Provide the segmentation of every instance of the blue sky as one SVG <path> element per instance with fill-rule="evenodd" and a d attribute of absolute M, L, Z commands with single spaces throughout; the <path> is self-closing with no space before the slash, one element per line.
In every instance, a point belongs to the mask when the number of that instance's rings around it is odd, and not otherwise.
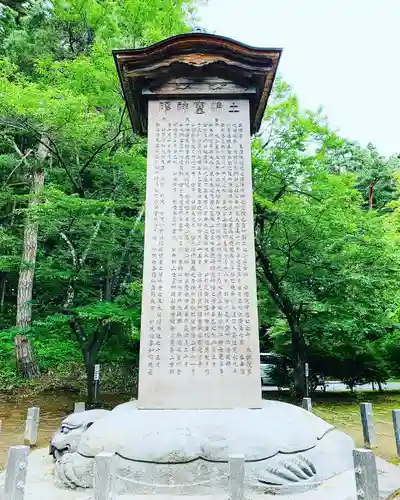
<path fill-rule="evenodd" d="M 293 87 L 303 106 L 314 109 L 322 104 L 332 126 L 344 136 L 358 141 L 364 145 L 369 141 L 373 142 L 384 155 L 400 152 L 400 0 L 208 0 L 207 5 L 200 8 L 201 26 L 212 32 L 230 37 L 251 45 L 266 47 L 283 47 L 284 51 L 280 66 L 280 73 Z"/>

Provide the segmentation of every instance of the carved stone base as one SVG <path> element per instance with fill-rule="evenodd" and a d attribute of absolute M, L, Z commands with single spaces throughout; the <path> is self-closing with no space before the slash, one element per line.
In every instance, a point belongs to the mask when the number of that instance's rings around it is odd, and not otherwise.
<path fill-rule="evenodd" d="M 244 454 L 246 463 L 246 487 L 264 492 L 284 493 L 299 492 L 316 487 L 328 479 L 352 468 L 352 455 L 353 443 L 351 438 L 314 415 L 296 406 L 274 401 L 266 401 L 263 408 L 258 410 L 239 409 L 225 410 L 138 410 L 135 403 L 131 402 L 119 406 L 96 421 L 85 431 L 75 453 L 64 454 L 56 463 L 57 476 L 66 486 L 91 487 L 94 457 L 101 452 L 115 452 L 117 456 L 117 477 L 116 486 L 118 492 L 196 494 L 226 492 L 228 481 L 228 460 L 230 454 Z"/>

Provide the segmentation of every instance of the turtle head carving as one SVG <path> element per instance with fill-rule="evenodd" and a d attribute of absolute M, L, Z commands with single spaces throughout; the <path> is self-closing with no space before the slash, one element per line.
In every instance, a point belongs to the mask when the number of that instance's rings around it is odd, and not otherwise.
<path fill-rule="evenodd" d="M 65 453 L 75 453 L 85 432 L 98 420 L 104 417 L 110 411 L 106 410 L 96 409 L 78 413 L 74 413 L 68 416 L 61 422 L 61 426 L 54 434 L 51 440 L 50 447 L 50 454 L 57 460 L 61 458 Z"/>

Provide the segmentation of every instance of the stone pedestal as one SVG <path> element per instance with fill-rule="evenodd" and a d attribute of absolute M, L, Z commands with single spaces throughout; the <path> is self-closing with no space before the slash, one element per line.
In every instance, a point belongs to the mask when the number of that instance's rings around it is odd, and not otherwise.
<path fill-rule="evenodd" d="M 83 433 L 76 453 L 65 454 L 56 464 L 58 476 L 63 482 L 72 486 L 90 487 L 92 483 L 92 469 L 95 456 L 102 452 L 117 453 L 117 479 L 118 491 L 145 493 L 205 494 L 209 492 L 226 491 L 228 482 L 229 456 L 239 454 L 245 456 L 246 489 L 273 490 L 281 494 L 290 491 L 298 492 L 314 488 L 330 478 L 353 467 L 352 455 L 353 443 L 351 439 L 314 415 L 298 407 L 284 403 L 267 401 L 261 409 L 197 410 L 138 410 L 135 403 L 127 403 L 119 406 L 96 421 Z"/>

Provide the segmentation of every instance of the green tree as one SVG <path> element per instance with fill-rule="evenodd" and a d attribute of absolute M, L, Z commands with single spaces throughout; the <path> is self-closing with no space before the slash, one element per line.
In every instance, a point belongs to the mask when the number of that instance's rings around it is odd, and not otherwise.
<path fill-rule="evenodd" d="M 387 158 L 379 154 L 378 150 L 370 142 L 365 149 L 355 142 L 341 139 L 335 141 L 333 148 L 331 143 L 325 144 L 322 152 L 327 158 L 327 166 L 330 172 L 340 174 L 348 172 L 352 172 L 356 175 L 355 186 L 360 192 L 363 198 L 362 206 L 366 209 L 374 209 L 379 210 L 381 214 L 385 213 L 391 201 L 397 199 L 398 191 L 395 176 L 400 167 L 399 155 L 395 154 Z"/>
<path fill-rule="evenodd" d="M 138 326 L 139 309 L 129 310 L 131 284 L 140 282 L 142 265 L 144 197 L 146 146 L 143 140 L 133 135 L 121 95 L 120 87 L 111 52 L 114 47 L 138 47 L 187 30 L 186 22 L 195 11 L 190 0 L 134 0 L 119 2 L 108 0 L 55 0 L 25 2 L 20 10 L 17 2 L 1 7 L 0 30 L 0 153 L 2 190 L 0 200 L 2 210 L 0 288 L 3 329 L 14 327 L 18 311 L 28 311 L 23 322 L 18 321 L 12 335 L 23 340 L 27 346 L 46 330 L 44 324 L 67 326 L 81 348 L 90 384 L 92 369 L 105 342 L 112 344 L 110 336 L 125 336 L 126 342 L 133 342 L 130 332 Z M 18 277 L 23 272 L 29 279 L 20 280 L 28 291 L 17 304 Z M 43 186 L 34 187 L 35 173 L 40 172 Z M 30 239 L 22 236 L 28 226 Z M 27 257 L 26 249 L 38 248 Z M 32 372 L 23 368 L 24 375 L 30 376 Z M 46 155 L 37 156 L 45 147 Z M 20 271 L 21 253 L 24 257 Z M 116 304 L 121 300 L 125 308 Z"/>
<path fill-rule="evenodd" d="M 396 284 L 398 277 L 398 249 L 394 243 L 393 227 L 374 212 L 363 212 L 360 194 L 354 187 L 356 179 L 354 174 L 344 172 L 339 175 L 335 172 L 330 149 L 342 147 L 343 142 L 331 132 L 321 114 L 301 111 L 296 98 L 285 84 L 280 83 L 276 89 L 275 103 L 267 111 L 268 139 L 264 142 L 265 133 L 255 141 L 253 167 L 255 211 L 256 248 L 261 291 L 265 286 L 278 312 L 273 323 L 278 324 L 283 316 L 287 325 L 282 332 L 290 331 L 290 343 L 284 342 L 281 346 L 288 351 L 293 359 L 296 389 L 300 393 L 304 392 L 304 364 L 310 357 L 313 350 L 318 348 L 327 355 L 334 353 L 347 359 L 361 350 L 363 343 L 374 340 L 385 332 L 390 323 L 390 313 L 395 306 Z"/>

